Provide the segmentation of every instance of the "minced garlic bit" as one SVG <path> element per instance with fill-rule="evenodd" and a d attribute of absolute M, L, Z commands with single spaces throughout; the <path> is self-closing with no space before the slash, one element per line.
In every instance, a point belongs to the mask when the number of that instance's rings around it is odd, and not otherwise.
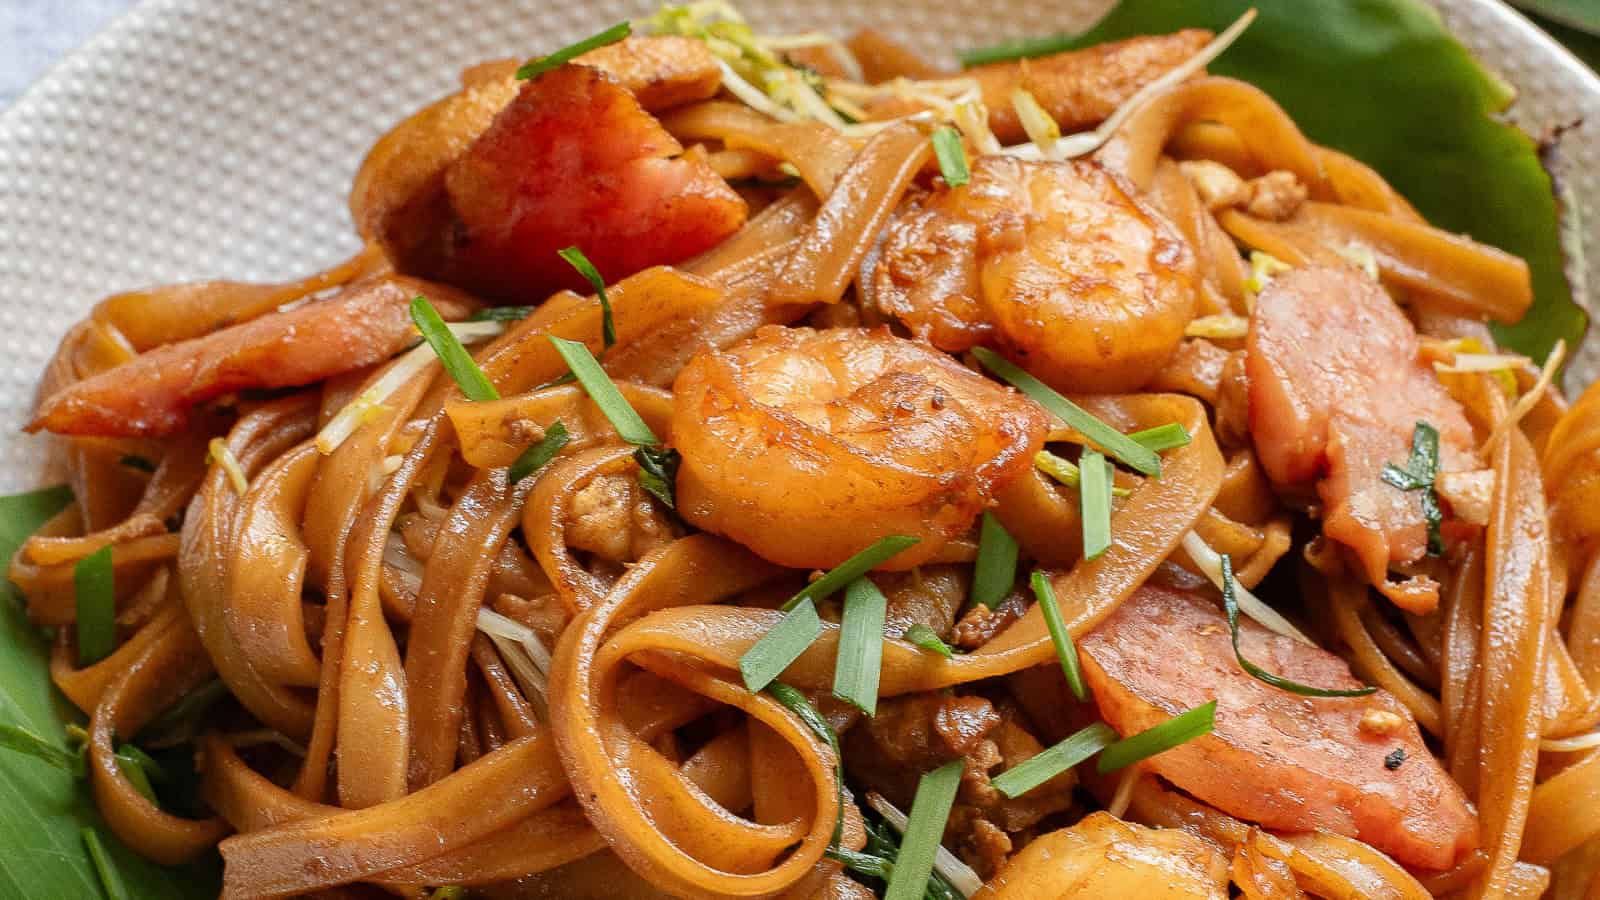
<path fill-rule="evenodd" d="M 1495 477 L 1492 468 L 1463 472 L 1445 472 L 1438 475 L 1435 482 L 1435 489 L 1439 497 L 1448 503 L 1455 518 L 1472 525 L 1487 525 L 1491 508 Z"/>
<path fill-rule="evenodd" d="M 1246 211 L 1253 216 L 1274 221 L 1282 221 L 1293 215 L 1308 198 L 1308 190 L 1291 171 L 1274 170 L 1247 182 L 1249 198 L 1245 205 Z"/>
<path fill-rule="evenodd" d="M 1388 710 L 1376 708 L 1369 708 L 1364 713 L 1358 724 L 1359 730 L 1371 734 L 1387 735 L 1395 732 L 1404 726 L 1405 721 L 1400 715 Z"/>
<path fill-rule="evenodd" d="M 1227 166 L 1214 160 L 1184 160 L 1178 163 L 1180 171 L 1187 177 L 1205 207 L 1212 212 L 1242 205 L 1248 201 L 1250 195 L 1244 179 Z"/>

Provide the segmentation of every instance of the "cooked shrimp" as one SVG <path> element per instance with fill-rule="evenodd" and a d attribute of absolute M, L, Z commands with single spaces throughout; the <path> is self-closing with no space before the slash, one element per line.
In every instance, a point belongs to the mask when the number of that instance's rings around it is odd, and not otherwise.
<path fill-rule="evenodd" d="M 609 283 L 654 265 L 676 263 L 718 244 L 745 222 L 746 204 L 701 158 L 673 158 L 683 149 L 620 83 L 605 72 L 582 66 L 563 66 L 529 82 L 445 174 L 446 195 L 460 226 L 443 235 L 441 268 L 449 280 L 498 297 L 540 301 L 558 286 L 586 290 L 587 282 L 556 254 L 567 246 L 579 246 Z"/>
<path fill-rule="evenodd" d="M 358 283 L 329 299 L 274 313 L 197 338 L 161 346 L 41 399 L 29 431 L 46 430 L 61 434 L 124 437 L 157 437 L 177 432 L 186 425 L 192 407 L 207 400 L 244 389 L 272 389 L 306 385 L 386 359 L 416 340 L 408 309 L 412 297 L 426 294 L 446 319 L 459 319 L 475 309 L 476 303 L 449 288 L 412 279 L 395 277 Z"/>
<path fill-rule="evenodd" d="M 1215 605 L 1195 595 L 1144 586 L 1080 643 L 1084 673 L 1103 717 L 1124 736 L 1158 724 L 1170 716 L 1216 698 L 1215 731 L 1148 760 L 1148 768 L 1190 794 L 1234 816 L 1271 828 L 1292 831 L 1324 830 L 1358 838 L 1412 866 L 1446 869 L 1478 844 L 1477 821 L 1463 793 L 1430 752 L 1408 710 L 1385 691 L 1354 698 L 1309 698 L 1282 691 L 1250 676 L 1236 662 L 1225 617 Z M 1332 690 L 1360 687 L 1339 657 L 1243 620 L 1239 644 L 1246 658 L 1288 679 Z M 1362 719 L 1375 712 L 1396 726 L 1382 733 L 1362 728 Z"/>
<path fill-rule="evenodd" d="M 892 224 L 873 277 L 873 301 L 940 348 L 954 353 L 978 344 L 991 344 L 1037 376 L 1062 390 L 1086 392 L 1133 391 L 1154 376 L 1177 347 L 1196 306 L 1194 255 L 1176 232 L 1133 195 L 1129 186 L 1094 162 L 1052 163 L 991 156 L 976 161 L 967 186 L 935 192 L 907 207 Z"/>
<path fill-rule="evenodd" d="M 1042 835 L 1022 849 L 972 900 L 1054 900 L 1065 897 L 1138 897 L 1142 900 L 1224 900 L 1228 895 L 1229 862 L 1216 845 L 1180 829 L 1155 829 L 1124 822 L 1104 812 L 1095 812 L 1069 827 Z"/>
<path fill-rule="evenodd" d="M 1370 581 L 1412 612 L 1425 613 L 1437 603 L 1437 585 L 1419 579 L 1397 585 L 1386 582 L 1389 565 L 1415 562 L 1426 550 L 1427 536 L 1420 494 L 1392 487 L 1380 479 L 1386 463 L 1406 464 L 1416 423 L 1427 422 L 1440 433 L 1440 472 L 1474 469 L 1472 431 L 1463 410 L 1418 355 L 1419 341 L 1411 323 L 1377 283 L 1350 267 L 1307 267 L 1275 277 L 1258 299 L 1252 315 L 1246 361 L 1249 384 L 1251 432 L 1259 459 L 1272 480 L 1280 484 L 1306 483 L 1314 478 L 1324 506 L 1323 527 L 1326 535 L 1353 550 Z"/>
<path fill-rule="evenodd" d="M 821 331 L 767 327 L 731 351 L 698 355 L 674 384 L 673 441 L 684 457 L 677 484 L 679 513 L 693 525 L 734 539 L 774 562 L 803 569 L 832 567 L 881 537 L 898 534 L 919 536 L 922 542 L 891 559 L 889 568 L 906 568 L 930 559 L 949 539 L 966 531 L 997 487 L 1027 469 L 1049 426 L 1043 411 L 1018 395 L 980 377 L 933 348 L 879 331 L 844 329 Z"/>

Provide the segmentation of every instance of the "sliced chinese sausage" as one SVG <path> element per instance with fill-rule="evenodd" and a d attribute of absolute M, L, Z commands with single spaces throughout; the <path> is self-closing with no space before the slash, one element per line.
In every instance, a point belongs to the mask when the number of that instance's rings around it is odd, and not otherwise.
<path fill-rule="evenodd" d="M 678 511 L 692 525 L 736 540 L 771 561 L 797 568 L 831 568 L 878 539 L 892 535 L 916 535 L 922 541 L 888 561 L 888 568 L 901 569 L 927 562 L 951 538 L 965 532 L 999 487 L 1027 469 L 1049 426 L 1044 411 L 1013 391 L 981 377 L 925 344 L 897 337 L 883 330 L 766 327 L 726 352 L 705 352 L 690 362 L 674 383 L 673 442 L 684 458 L 677 481 Z"/>
<path fill-rule="evenodd" d="M 992 346 L 1057 389 L 1080 392 L 1119 392 L 1137 389 L 1155 375 L 1177 347 L 1197 305 L 1194 255 L 1174 230 L 1134 196 L 1127 183 L 1092 161 L 1036 162 L 989 155 L 976 161 L 967 186 L 933 192 L 903 209 L 891 225 L 872 277 L 872 301 L 940 349 L 956 353 L 980 344 Z"/>
<path fill-rule="evenodd" d="M 1107 813 L 1095 812 L 1070 827 L 1044 834 L 1023 847 L 972 900 L 1058 900 L 1069 897 L 1134 898 L 1141 900 L 1225 900 L 1228 896 L 1228 861 L 1216 846 L 1198 836 L 1176 829 L 1155 829 L 1124 822 Z"/>
<path fill-rule="evenodd" d="M 541 300 L 555 288 L 586 289 L 587 282 L 557 253 L 568 246 L 579 246 L 609 283 L 651 266 L 678 262 L 714 246 L 745 221 L 746 204 L 702 159 L 674 158 L 683 149 L 615 78 L 594 68 L 568 65 L 533 78 L 445 174 L 446 195 L 456 223 L 442 235 L 436 265 L 442 278 L 500 299 Z"/>
<path fill-rule="evenodd" d="M 1227 619 L 1214 604 L 1200 596 L 1147 586 L 1139 590 L 1081 642 L 1084 673 L 1103 718 L 1125 737 L 1159 724 L 1172 716 L 1216 699 L 1215 730 L 1150 759 L 1144 765 L 1182 790 L 1230 815 L 1285 832 L 1324 830 L 1360 839 L 1412 867 L 1447 869 L 1478 844 L 1477 820 L 1461 790 L 1429 752 L 1410 713 L 1386 691 L 1355 698 L 1308 698 L 1268 685 L 1245 672 L 1235 661 Z M 1340 690 L 1361 687 L 1338 656 L 1242 620 L 1240 645 L 1245 658 L 1273 673 L 1305 685 Z"/>
<path fill-rule="evenodd" d="M 1426 553 L 1428 536 L 1420 491 L 1404 491 L 1380 479 L 1386 463 L 1406 466 L 1416 423 L 1425 421 L 1440 433 L 1440 472 L 1475 469 L 1472 432 L 1463 410 L 1420 357 L 1416 329 L 1378 283 L 1351 267 L 1311 266 L 1277 276 L 1259 296 L 1252 314 L 1245 361 L 1249 384 L 1250 428 L 1257 455 L 1272 481 L 1290 485 L 1314 482 L 1323 505 L 1324 534 L 1351 549 L 1371 582 L 1411 612 L 1426 613 L 1437 604 L 1437 585 L 1420 579 L 1397 585 L 1386 583 L 1389 566 L 1414 562 Z"/>
<path fill-rule="evenodd" d="M 417 335 L 409 313 L 411 299 L 426 294 L 445 319 L 460 319 L 476 309 L 477 302 L 447 287 L 404 277 L 389 277 L 353 284 L 334 296 L 291 309 L 275 312 L 196 338 L 161 346 L 42 398 L 29 429 L 84 436 L 158 437 L 182 430 L 194 405 L 240 390 L 284 388 L 310 384 L 387 359 L 415 341 Z"/>

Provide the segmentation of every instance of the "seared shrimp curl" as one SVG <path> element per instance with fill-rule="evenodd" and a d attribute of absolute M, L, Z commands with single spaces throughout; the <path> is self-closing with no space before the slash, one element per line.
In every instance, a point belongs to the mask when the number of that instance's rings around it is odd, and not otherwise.
<path fill-rule="evenodd" d="M 1132 195 L 1130 186 L 1092 161 L 1034 162 L 989 155 L 976 161 L 967 186 L 936 192 L 906 208 L 892 224 L 872 277 L 873 299 L 881 309 L 901 319 L 917 335 L 952 353 L 989 344 L 1058 389 L 1081 392 L 1125 392 L 1142 387 L 1176 349 L 1196 308 L 1194 255 L 1176 231 Z"/>
<path fill-rule="evenodd" d="M 890 560 L 888 568 L 906 568 L 931 559 L 948 540 L 966 531 L 997 488 L 1027 468 L 1042 443 L 1049 422 L 1044 411 L 1014 392 L 978 376 L 939 351 L 881 330 L 843 329 L 823 331 L 769 327 L 730 351 L 698 355 L 680 374 L 674 386 L 673 440 L 683 459 L 677 483 L 678 511 L 692 524 L 740 542 L 771 561 L 797 568 L 831 568 L 879 538 L 896 534 L 918 536 L 922 541 Z"/>

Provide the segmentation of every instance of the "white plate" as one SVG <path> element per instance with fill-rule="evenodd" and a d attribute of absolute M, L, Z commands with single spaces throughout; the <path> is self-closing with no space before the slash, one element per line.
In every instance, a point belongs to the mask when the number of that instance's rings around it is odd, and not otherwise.
<path fill-rule="evenodd" d="M 59 337 L 98 298 L 112 291 L 156 283 L 211 277 L 275 279 L 316 269 L 349 254 L 356 245 L 344 203 L 349 181 L 366 149 L 385 128 L 418 105 L 451 90 L 463 65 L 563 45 L 620 19 L 648 12 L 654 1 L 602 0 L 586 3 L 388 0 L 148 0 L 51 71 L 0 117 L 0 434 L 0 492 L 34 484 L 42 443 L 13 435 L 31 401 L 37 376 Z M 1563 142 L 1562 185 L 1590 210 L 1600 210 L 1600 80 L 1556 43 L 1497 0 L 1445 0 L 1440 11 L 1466 43 L 1521 91 L 1513 117 L 1532 134 L 1585 117 L 1590 123 Z M 1026 14 L 996 14 L 1025 5 L 991 0 L 897 0 L 875 3 L 846 0 L 742 0 L 741 9 L 769 29 L 847 31 L 869 23 L 931 55 L 1020 36 L 1084 28 L 1110 5 L 1104 0 L 1066 0 L 1026 5 Z M 1590 296 L 1600 295 L 1600 272 L 1570 272 Z M 1586 228 L 1580 239 L 1590 257 L 1600 259 L 1600 229 Z M 1600 341 L 1591 341 L 1580 367 L 1584 373 L 1599 371 Z"/>

